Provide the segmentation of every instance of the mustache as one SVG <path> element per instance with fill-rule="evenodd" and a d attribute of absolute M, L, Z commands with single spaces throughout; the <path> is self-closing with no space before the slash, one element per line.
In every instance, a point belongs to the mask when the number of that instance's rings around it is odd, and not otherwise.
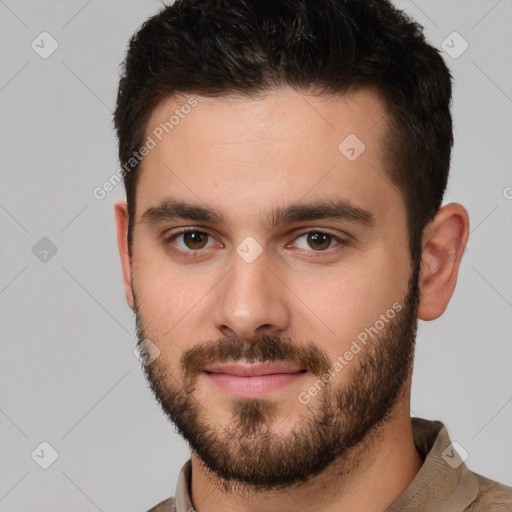
<path fill-rule="evenodd" d="M 259 362 L 280 362 L 294 364 L 315 374 L 321 375 L 327 372 L 331 363 L 326 353 L 318 348 L 312 341 L 306 344 L 298 344 L 287 338 L 280 338 L 276 336 L 263 335 L 246 342 L 235 336 L 227 336 L 214 341 L 203 342 L 186 349 L 180 359 L 180 365 L 186 379 L 191 379 L 208 367 L 214 364 L 236 361 L 243 361 L 248 363 Z"/>

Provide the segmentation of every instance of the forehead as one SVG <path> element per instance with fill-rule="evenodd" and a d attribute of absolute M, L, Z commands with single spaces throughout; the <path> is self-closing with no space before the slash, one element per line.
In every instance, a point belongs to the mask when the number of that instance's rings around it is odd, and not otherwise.
<path fill-rule="evenodd" d="M 198 137 L 212 144 L 233 143 L 259 143 L 273 141 L 272 135 L 278 135 L 279 141 L 292 140 L 301 135 L 307 135 L 314 138 L 323 138 L 329 134 L 335 139 L 351 130 L 370 141 L 370 134 L 378 124 L 385 125 L 387 114 L 384 103 L 376 88 L 364 88 L 335 96 L 319 95 L 298 90 L 283 86 L 266 92 L 258 97 L 250 97 L 234 93 L 217 97 L 206 97 L 195 94 L 182 94 L 162 100 L 152 111 L 146 126 L 146 135 L 154 135 L 160 141 L 172 132 L 176 134 L 185 130 L 179 128 L 185 125 Z"/>
<path fill-rule="evenodd" d="M 377 209 L 385 210 L 391 203 L 401 199 L 401 195 L 389 181 L 384 162 L 385 138 L 388 127 L 385 105 L 375 90 L 367 88 L 340 96 L 326 97 L 299 92 L 284 86 L 256 99 L 234 95 L 209 98 L 193 94 L 176 96 L 162 101 L 152 112 L 147 124 L 145 136 L 152 139 L 154 146 L 144 158 L 140 167 L 141 173 L 137 190 L 137 205 L 150 206 L 169 196 L 197 201 L 228 209 L 238 206 L 248 211 L 250 207 L 271 203 L 275 206 L 303 199 L 333 199 L 340 195 L 360 204 L 375 204 Z"/>

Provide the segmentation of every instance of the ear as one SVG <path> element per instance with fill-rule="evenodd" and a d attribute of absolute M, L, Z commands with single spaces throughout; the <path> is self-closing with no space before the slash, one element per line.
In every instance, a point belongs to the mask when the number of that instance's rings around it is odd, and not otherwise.
<path fill-rule="evenodd" d="M 420 276 L 420 283 L 421 296 L 418 311 L 418 317 L 422 320 L 428 321 L 440 317 L 446 309 L 455 288 L 460 264 L 469 236 L 469 216 L 465 208 L 457 203 L 451 203 L 440 208 L 435 217 L 425 228 L 422 241 L 422 252 Z"/>
<path fill-rule="evenodd" d="M 117 240 L 122 269 L 124 286 L 126 299 L 130 308 L 134 310 L 134 302 L 132 282 L 132 263 L 128 248 L 128 216 L 127 203 L 122 200 L 115 203 L 115 217 L 117 229 Z"/>

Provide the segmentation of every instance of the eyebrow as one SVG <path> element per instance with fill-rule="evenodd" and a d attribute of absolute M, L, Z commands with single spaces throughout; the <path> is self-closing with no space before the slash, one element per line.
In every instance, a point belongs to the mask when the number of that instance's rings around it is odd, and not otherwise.
<path fill-rule="evenodd" d="M 226 222 L 223 216 L 216 208 L 207 208 L 199 205 L 171 199 L 166 199 L 157 205 L 146 210 L 141 219 L 141 223 L 155 223 L 165 221 L 170 221 L 180 219 L 191 220 L 199 222 L 205 222 L 221 224 Z"/>
<path fill-rule="evenodd" d="M 328 200 L 294 204 L 273 209 L 267 219 L 270 229 L 283 224 L 290 224 L 304 221 L 333 219 L 338 220 L 344 220 L 359 224 L 368 228 L 374 227 L 376 222 L 374 214 L 367 209 L 357 206 L 347 199 Z M 181 219 L 216 224 L 227 224 L 225 218 L 218 209 L 172 199 L 165 199 L 156 206 L 148 208 L 142 216 L 141 222 L 148 224 Z"/>

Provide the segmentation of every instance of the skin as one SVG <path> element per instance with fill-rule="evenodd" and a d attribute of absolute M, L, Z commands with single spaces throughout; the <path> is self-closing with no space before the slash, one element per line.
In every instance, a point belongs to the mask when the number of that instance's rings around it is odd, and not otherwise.
<path fill-rule="evenodd" d="M 231 335 L 247 342 L 263 334 L 306 342 L 310 341 L 332 361 L 349 349 L 352 340 L 407 294 L 411 268 L 405 210 L 401 194 L 387 179 L 382 158 L 383 137 L 388 129 L 384 106 L 374 90 L 365 89 L 336 98 L 320 98 L 284 88 L 270 92 L 263 100 L 229 97 L 209 99 L 193 95 L 200 103 L 144 157 L 137 189 L 133 257 L 129 257 L 127 242 L 128 216 L 124 200 L 115 204 L 118 242 L 127 302 L 134 309 L 134 290 L 147 337 L 155 342 L 161 353 L 157 362 L 177 384 L 182 383 L 179 362 L 184 352 L 205 342 Z M 297 510 L 298 503 L 307 511 L 383 511 L 403 492 L 423 464 L 414 446 L 410 418 L 410 384 L 412 372 L 410 368 L 397 403 L 378 433 L 371 433 L 343 461 L 335 462 L 301 485 L 275 491 L 239 492 L 223 487 L 193 452 L 191 495 L 197 511 L 270 511 Z M 442 207 L 424 232 L 419 282 L 421 293 L 416 317 L 431 321 L 443 314 L 455 288 L 459 266 L 469 232 L 469 217 L 462 204 L 452 203 Z M 348 220 L 326 219 L 283 224 L 269 228 L 266 221 L 271 210 L 294 203 L 343 198 L 371 212 L 376 220 L 372 228 Z M 295 398 L 318 378 L 310 372 L 299 382 L 273 392 L 276 406 L 270 427 L 276 435 L 286 436 L 315 399 L 306 407 Z M 178 219 L 153 223 L 141 222 L 144 212 L 169 197 L 219 210 L 226 222 L 214 223 Z M 234 420 L 233 397 L 209 384 L 201 375 L 192 396 L 201 405 L 205 421 L 227 430 Z M 183 253 L 173 252 L 164 238 L 187 226 L 210 233 L 209 245 L 194 258 L 181 236 L 173 245 Z M 175 98 L 161 102 L 150 115 L 146 132 L 147 136 L 187 100 Z M 332 244 L 322 252 L 308 245 L 307 230 L 350 239 L 347 245 Z M 356 134 L 367 148 L 355 161 L 349 161 L 337 148 L 349 134 Z M 255 238 L 263 252 L 249 264 L 235 250 L 248 236 Z M 345 387 L 358 364 L 356 357 L 349 368 L 332 380 L 332 386 Z"/>

